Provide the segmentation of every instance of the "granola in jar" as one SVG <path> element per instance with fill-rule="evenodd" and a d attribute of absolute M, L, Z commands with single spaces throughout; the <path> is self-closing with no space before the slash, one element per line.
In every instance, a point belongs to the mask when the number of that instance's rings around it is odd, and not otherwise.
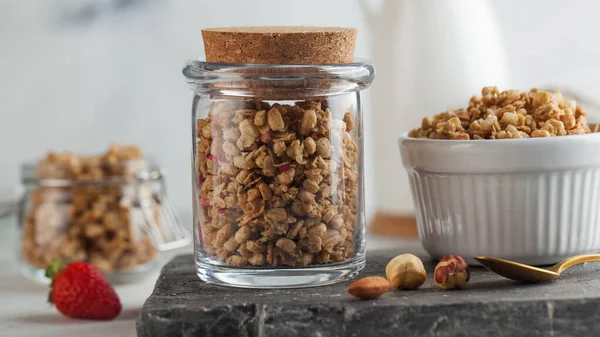
<path fill-rule="evenodd" d="M 340 262 L 353 256 L 358 207 L 359 179 L 358 163 L 360 155 L 356 137 L 354 113 L 349 110 L 335 118 L 326 100 L 306 100 L 290 104 L 268 103 L 264 101 L 227 99 L 212 103 L 207 118 L 196 119 L 196 166 L 200 220 L 198 229 L 204 251 L 213 258 L 231 265 L 266 266 L 302 266 Z"/>
<path fill-rule="evenodd" d="M 370 85 L 374 77 L 374 65 L 367 60 L 353 59 L 357 29 L 337 27 L 228 27 L 202 30 L 206 60 L 188 60 L 182 72 L 194 94 L 192 105 L 193 155 L 193 199 L 196 272 L 202 281 L 220 285 L 259 288 L 305 287 L 334 283 L 355 275 L 365 267 L 365 219 L 363 177 L 362 91 Z"/>
<path fill-rule="evenodd" d="M 152 262 L 157 256 L 157 250 L 146 233 L 142 230 L 145 226 L 142 211 L 136 203 L 139 198 L 145 196 L 151 199 L 152 189 L 148 184 L 137 186 L 126 179 L 134 177 L 140 170 L 147 169 L 147 164 L 139 147 L 122 147 L 113 145 L 103 155 L 92 157 L 85 157 L 70 153 L 49 153 L 35 165 L 29 168 L 36 183 L 24 182 L 30 185 L 22 211 L 21 255 L 26 264 L 33 268 L 44 269 L 55 259 L 60 260 L 64 259 L 86 261 L 96 265 L 102 272 L 109 273 L 129 270 L 137 266 Z M 152 209 L 153 215 L 157 218 L 159 205 L 154 204 Z"/>

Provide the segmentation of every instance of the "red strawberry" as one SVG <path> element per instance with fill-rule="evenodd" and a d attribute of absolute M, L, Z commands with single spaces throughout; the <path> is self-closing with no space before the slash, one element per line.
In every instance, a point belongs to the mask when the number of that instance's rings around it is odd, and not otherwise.
<path fill-rule="evenodd" d="M 118 316 L 121 310 L 121 303 L 116 293 L 110 284 L 104 276 L 95 266 L 82 262 L 71 262 L 65 268 L 55 260 L 46 270 L 46 276 L 52 279 L 51 290 L 49 296 L 49 302 L 54 304 L 60 313 L 67 316 L 75 318 L 92 319 L 103 319 L 108 320 Z"/>

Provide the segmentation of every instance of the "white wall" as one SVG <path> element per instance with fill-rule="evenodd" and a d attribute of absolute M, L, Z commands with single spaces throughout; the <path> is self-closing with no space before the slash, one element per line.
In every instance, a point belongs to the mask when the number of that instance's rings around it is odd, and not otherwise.
<path fill-rule="evenodd" d="M 593 96 L 600 101 L 600 20 L 598 16 L 600 12 L 600 2 L 592 0 L 503 0 L 494 2 L 497 12 L 497 17 L 502 29 L 511 67 L 514 85 L 523 88 L 548 84 L 558 84 L 571 87 L 589 96 Z"/>

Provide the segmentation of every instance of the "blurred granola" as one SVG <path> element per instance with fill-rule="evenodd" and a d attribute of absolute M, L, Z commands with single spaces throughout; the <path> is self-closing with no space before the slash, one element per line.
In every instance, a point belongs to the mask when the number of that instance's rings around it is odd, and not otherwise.
<path fill-rule="evenodd" d="M 48 153 L 37 165 L 39 179 L 58 179 L 72 181 L 92 181 L 92 183 L 78 184 L 67 186 L 39 186 L 33 189 L 29 195 L 28 208 L 24 217 L 22 240 L 22 256 L 29 265 L 39 268 L 45 268 L 55 259 L 85 260 L 95 265 L 103 272 L 112 272 L 126 270 L 154 259 L 157 253 L 146 234 L 140 231 L 140 221 L 144 221 L 139 210 L 131 205 L 134 189 L 126 183 L 102 184 L 94 183 L 105 179 L 131 177 L 145 165 L 141 150 L 137 147 L 123 147 L 112 145 L 105 154 L 97 157 L 84 157 L 69 153 Z"/>

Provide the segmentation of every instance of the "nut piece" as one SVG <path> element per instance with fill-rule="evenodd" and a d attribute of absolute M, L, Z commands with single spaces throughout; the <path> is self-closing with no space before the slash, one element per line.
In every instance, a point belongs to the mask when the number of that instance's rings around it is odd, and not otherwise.
<path fill-rule="evenodd" d="M 404 254 L 397 256 L 390 261 L 386 267 L 386 277 L 394 288 L 403 289 L 415 289 L 421 286 L 426 281 L 426 273 L 422 261 L 416 256 L 412 254 Z"/>
<path fill-rule="evenodd" d="M 358 298 L 363 299 L 373 299 L 378 297 L 385 293 L 389 290 L 390 286 L 390 282 L 383 277 L 375 276 L 370 277 L 366 277 L 356 281 L 349 286 L 347 290 L 350 294 Z"/>
<path fill-rule="evenodd" d="M 470 273 L 466 262 L 462 257 L 455 255 L 445 255 L 436 266 L 434 273 L 434 281 L 435 285 L 442 289 L 448 290 L 451 289 L 457 289 L 464 288 L 468 282 L 470 277 Z"/>

